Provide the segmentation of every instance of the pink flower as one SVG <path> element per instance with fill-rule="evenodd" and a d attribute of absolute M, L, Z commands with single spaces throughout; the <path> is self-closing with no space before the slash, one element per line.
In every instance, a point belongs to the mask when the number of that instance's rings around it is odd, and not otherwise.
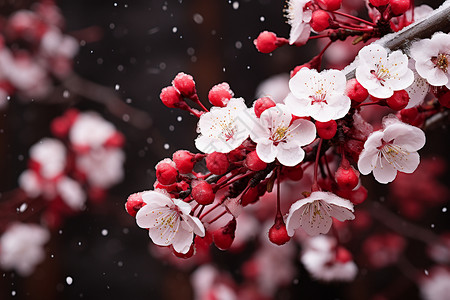
<path fill-rule="evenodd" d="M 169 195 L 159 191 L 147 191 L 142 194 L 142 199 L 147 204 L 139 210 L 136 216 L 137 225 L 142 228 L 148 228 L 150 238 L 156 245 L 163 246 L 172 245 L 175 251 L 184 254 L 188 252 L 193 242 L 194 234 L 203 237 L 206 233 L 203 225 L 199 219 L 190 215 L 191 208 L 190 205 L 179 199 L 172 199 Z"/>
<path fill-rule="evenodd" d="M 311 27 L 309 23 L 311 19 L 312 13 L 310 9 L 306 8 L 306 4 L 310 1 L 308 0 L 288 0 L 288 7 L 286 10 L 288 20 L 288 24 L 292 26 L 291 27 L 289 42 L 292 46 L 293 44 L 300 45 L 306 44 L 309 38 L 311 30 Z"/>

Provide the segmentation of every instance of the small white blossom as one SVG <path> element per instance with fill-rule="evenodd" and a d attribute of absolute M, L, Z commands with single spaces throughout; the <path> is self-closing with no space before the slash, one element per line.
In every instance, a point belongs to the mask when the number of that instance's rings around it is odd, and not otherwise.
<path fill-rule="evenodd" d="M 308 41 L 311 31 L 311 27 L 309 23 L 311 19 L 312 15 L 312 11 L 305 7 L 309 0 L 288 0 L 288 6 L 286 10 L 287 15 L 288 23 L 291 27 L 289 41 L 290 44 L 303 45 Z"/>
<path fill-rule="evenodd" d="M 38 164 L 39 174 L 43 177 L 47 179 L 51 179 L 63 173 L 66 166 L 66 149 L 63 143 L 58 140 L 50 138 L 44 138 L 30 148 L 30 159 L 34 162 Z"/>
<path fill-rule="evenodd" d="M 293 115 L 301 117 L 310 116 L 321 122 L 325 122 L 342 118 L 347 114 L 350 108 L 351 101 L 345 93 L 346 87 L 346 77 L 342 71 L 334 70 L 329 70 L 318 73 L 315 69 L 302 68 L 295 76 L 290 79 L 289 84 L 291 92 L 285 100 L 286 105 Z"/>
<path fill-rule="evenodd" d="M 426 79 L 422 78 L 417 72 L 415 68 L 415 63 L 413 59 L 410 59 L 408 65 L 411 70 L 413 70 L 414 76 L 414 80 L 412 84 L 407 88 L 405 90 L 408 94 L 410 98 L 408 104 L 405 108 L 406 109 L 414 107 L 423 103 L 424 100 L 430 89 L 430 86 Z"/>
<path fill-rule="evenodd" d="M 69 138 L 72 144 L 79 147 L 90 147 L 91 149 L 95 148 L 102 147 L 107 140 L 116 133 L 115 127 L 110 123 L 102 118 L 98 113 L 92 112 L 85 112 L 79 114 L 69 133 Z"/>
<path fill-rule="evenodd" d="M 408 173 L 413 173 L 421 161 L 417 151 L 423 147 L 425 143 L 425 134 L 421 129 L 401 122 L 393 116 L 388 116 L 383 121 L 383 125 L 384 129 L 372 133 L 365 142 L 363 151 L 361 153 L 358 162 L 358 168 L 361 173 L 366 175 L 372 172 L 376 180 L 381 183 L 387 183 L 393 181 L 397 175 L 397 171 Z"/>
<path fill-rule="evenodd" d="M 445 268 L 441 266 L 435 266 L 431 271 L 429 277 L 425 277 L 419 284 L 421 294 L 424 300 L 445 300 L 449 299 L 450 291 L 450 272 Z"/>
<path fill-rule="evenodd" d="M 142 199 L 147 204 L 139 210 L 136 216 L 137 225 L 142 228 L 148 228 L 150 238 L 156 245 L 165 246 L 172 245 L 175 251 L 184 254 L 188 252 L 193 241 L 194 233 L 202 238 L 205 234 L 205 230 L 201 221 L 197 218 L 190 215 L 191 208 L 190 205 L 179 199 L 173 199 L 168 195 L 162 192 L 154 191 L 147 191 L 142 194 Z"/>
<path fill-rule="evenodd" d="M 284 104 L 277 104 L 276 106 L 265 110 L 261 115 L 259 119 L 255 118 L 257 123 L 250 135 L 251 139 L 256 143 L 256 151 L 259 158 L 266 163 L 272 162 L 276 159 L 282 164 L 286 166 L 295 166 L 303 160 L 305 153 L 301 147 L 311 143 L 315 139 L 316 135 L 315 125 L 310 121 L 302 119 L 298 119 L 292 122 L 292 115 L 288 110 Z"/>
<path fill-rule="evenodd" d="M 399 50 L 393 52 L 388 55 L 387 50 L 381 46 L 376 44 L 370 44 L 359 51 L 358 56 L 359 60 L 355 75 L 359 83 L 368 90 L 369 94 L 375 97 L 385 99 L 391 97 L 395 91 L 403 90 L 412 84 L 414 80 L 414 74 L 408 67 L 408 57 Z"/>
<path fill-rule="evenodd" d="M 286 223 L 287 231 L 289 236 L 293 236 L 296 229 L 300 227 L 310 236 L 315 236 L 319 234 L 326 234 L 330 230 L 332 223 L 332 217 L 338 219 L 339 221 L 352 220 L 354 219 L 353 208 L 353 204 L 348 200 L 341 198 L 334 194 L 329 192 L 315 191 L 307 198 L 299 200 L 293 204 L 290 208 Z"/>
<path fill-rule="evenodd" d="M 412 44 L 410 51 L 411 56 L 415 61 L 415 67 L 419 75 L 427 80 L 430 85 L 437 86 L 445 86 L 450 89 L 450 73 L 448 72 L 450 56 L 450 35 L 439 32 L 433 35 L 431 39 L 424 39 Z"/>
<path fill-rule="evenodd" d="M 47 243 L 50 237 L 48 230 L 40 226 L 33 224 L 14 223 L 8 228 L 0 238 L 0 267 L 6 270 L 15 270 L 19 274 L 23 276 L 29 276 L 34 270 L 35 266 L 45 259 L 45 252 L 42 246 Z"/>
<path fill-rule="evenodd" d="M 235 149 L 241 145 L 243 141 L 247 139 L 253 126 L 249 111 L 242 98 L 231 98 L 226 107 L 212 107 L 210 111 L 202 115 L 199 121 L 197 130 L 200 134 L 195 141 L 196 148 L 205 153 L 219 152 L 223 153 L 227 153 Z"/>

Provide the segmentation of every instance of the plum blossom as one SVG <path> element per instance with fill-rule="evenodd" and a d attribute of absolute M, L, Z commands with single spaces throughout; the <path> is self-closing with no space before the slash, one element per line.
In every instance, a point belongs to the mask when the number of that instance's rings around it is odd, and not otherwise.
<path fill-rule="evenodd" d="M 425 135 L 422 130 L 414 126 L 403 123 L 393 116 L 384 117 L 383 124 L 384 129 L 372 133 L 365 142 L 363 151 L 361 153 L 358 162 L 358 168 L 361 173 L 366 175 L 372 172 L 376 180 L 381 183 L 387 183 L 394 180 L 398 171 L 406 173 L 411 173 L 415 171 L 419 164 L 420 158 L 417 151 L 423 147 L 425 143 Z"/>
<path fill-rule="evenodd" d="M 300 227 L 310 236 L 315 236 L 319 234 L 326 234 L 330 230 L 332 223 L 332 216 L 340 221 L 350 220 L 354 220 L 353 208 L 353 204 L 348 200 L 341 198 L 334 194 L 329 192 L 316 191 L 311 193 L 309 197 L 299 200 L 293 204 L 290 208 L 286 223 L 287 232 L 289 236 L 293 236 L 296 229 Z"/>
<path fill-rule="evenodd" d="M 243 98 L 231 98 L 226 107 L 212 107 L 210 111 L 202 115 L 199 121 L 197 130 L 200 134 L 195 141 L 196 148 L 205 153 L 219 152 L 223 153 L 227 153 L 241 145 L 243 141 L 247 139 L 253 126 L 252 124 L 249 110 L 245 104 Z"/>
<path fill-rule="evenodd" d="M 255 118 L 257 123 L 250 135 L 251 139 L 256 143 L 256 151 L 260 159 L 267 163 L 273 162 L 276 158 L 282 164 L 286 166 L 295 166 L 303 160 L 305 153 L 301 146 L 309 144 L 315 139 L 316 135 L 315 125 L 311 122 L 303 119 L 299 119 L 292 121 L 292 115 L 288 110 L 284 104 L 277 104 L 276 106 L 265 110 L 261 115 L 259 119 Z"/>
<path fill-rule="evenodd" d="M 412 44 L 410 51 L 410 55 L 415 61 L 415 67 L 419 75 L 427 80 L 430 85 L 437 86 L 445 86 L 450 89 L 450 75 L 448 71 L 450 56 L 450 35 L 440 32 L 433 35 L 431 39 L 423 39 Z"/>
<path fill-rule="evenodd" d="M 287 15 L 288 23 L 291 27 L 289 41 L 290 44 L 303 45 L 308 41 L 311 31 L 311 27 L 309 23 L 311 19 L 312 15 L 312 11 L 306 8 L 306 4 L 310 1 L 308 0 L 288 0 L 288 6 L 286 10 Z"/>
<path fill-rule="evenodd" d="M 446 268 L 442 266 L 435 266 L 429 273 L 430 275 L 422 279 L 419 283 L 420 291 L 424 300 L 447 300 L 450 293 L 450 284 L 449 286 L 450 278 L 450 271 Z"/>
<path fill-rule="evenodd" d="M 336 241 L 333 237 L 325 236 L 316 236 L 308 239 L 304 244 L 304 250 L 301 256 L 301 261 L 307 270 L 314 278 L 325 281 L 350 281 L 354 279 L 357 274 L 358 269 L 353 260 L 349 259 L 342 261 L 336 257 L 337 252 L 336 249 Z"/>
<path fill-rule="evenodd" d="M 188 252 L 191 246 L 195 234 L 202 237 L 205 235 L 205 230 L 203 225 L 199 219 L 190 215 L 191 208 L 190 205 L 179 199 L 173 199 L 162 191 L 147 191 L 142 194 L 142 199 L 147 204 L 139 210 L 136 216 L 137 225 L 142 228 L 148 228 L 150 238 L 156 245 L 163 246 L 172 245 L 175 251 L 184 254 Z"/>
<path fill-rule="evenodd" d="M 411 85 L 414 80 L 414 74 L 408 67 L 408 57 L 399 50 L 393 52 L 388 55 L 387 50 L 381 46 L 376 44 L 370 44 L 359 51 L 358 56 L 359 60 L 356 69 L 356 78 L 360 84 L 368 90 L 369 94 L 375 97 L 385 99 L 391 97 L 395 91 L 403 90 Z"/>
<path fill-rule="evenodd" d="M 6 270 L 14 270 L 22 276 L 29 276 L 34 270 L 35 266 L 45 259 L 45 252 L 43 247 L 48 241 L 50 237 L 50 234 L 48 230 L 38 225 L 33 224 L 13 223 L 4 233 L 0 238 L 0 267 Z"/>
<path fill-rule="evenodd" d="M 405 90 L 408 94 L 410 98 L 408 104 L 405 109 L 411 108 L 416 106 L 422 104 L 430 89 L 430 86 L 426 79 L 422 78 L 418 73 L 415 68 L 415 63 L 413 59 L 410 59 L 408 63 L 409 68 L 413 71 L 414 75 L 414 80 L 412 84 L 407 88 Z"/>
<path fill-rule="evenodd" d="M 320 122 L 325 122 L 342 118 L 347 114 L 350 108 L 351 101 L 349 97 L 345 95 L 346 83 L 346 77 L 342 71 L 334 70 L 329 70 L 318 73 L 315 69 L 302 68 L 295 76 L 290 79 L 289 84 L 291 92 L 284 101 L 288 109 L 293 115 L 301 117 L 310 116 Z"/>

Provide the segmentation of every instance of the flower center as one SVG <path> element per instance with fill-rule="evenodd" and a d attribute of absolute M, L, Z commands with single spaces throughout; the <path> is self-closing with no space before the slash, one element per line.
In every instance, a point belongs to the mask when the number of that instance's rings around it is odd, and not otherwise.
<path fill-rule="evenodd" d="M 236 132 L 236 126 L 232 120 L 230 120 L 227 122 L 222 121 L 218 124 L 220 124 L 221 130 L 222 135 L 225 137 L 226 141 L 228 141 L 233 138 L 233 137 Z"/>
<path fill-rule="evenodd" d="M 319 103 L 319 104 L 321 103 L 328 104 L 326 98 L 326 93 L 323 89 L 319 89 L 319 90 L 315 92 L 315 94 L 310 96 L 311 100 L 312 98 L 311 105 L 313 105 Z"/>
<path fill-rule="evenodd" d="M 381 168 L 383 167 L 381 163 L 381 157 L 385 158 L 387 162 L 397 169 L 400 170 L 404 169 L 403 164 L 404 160 L 405 161 L 409 159 L 407 158 L 410 153 L 407 151 L 401 148 L 400 146 L 393 144 L 393 141 L 387 142 L 383 141 L 383 145 L 377 148 L 381 151 L 379 152 L 380 164 Z"/>
<path fill-rule="evenodd" d="M 277 143 L 284 141 L 286 138 L 286 137 L 289 127 L 279 127 L 273 132 L 272 133 L 271 140 Z"/>
<path fill-rule="evenodd" d="M 382 86 L 384 86 L 384 84 L 385 80 L 390 78 L 390 73 L 388 69 L 386 68 L 381 64 L 376 64 L 376 70 L 372 70 L 370 71 L 373 76 L 379 81 Z"/>
<path fill-rule="evenodd" d="M 447 73 L 448 65 L 448 55 L 443 53 L 439 53 L 437 57 L 436 56 L 431 58 L 431 61 L 436 65 L 434 66 L 440 69 L 445 73 Z"/>

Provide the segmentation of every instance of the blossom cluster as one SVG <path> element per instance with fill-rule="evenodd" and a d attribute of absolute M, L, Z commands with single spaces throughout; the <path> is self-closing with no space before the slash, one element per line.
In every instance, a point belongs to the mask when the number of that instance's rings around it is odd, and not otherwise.
<path fill-rule="evenodd" d="M 330 41 L 317 56 L 291 71 L 284 100 L 267 93 L 248 106 L 243 98 L 236 97 L 226 82 L 212 87 L 207 97 L 212 106 L 208 110 L 197 95 L 195 81 L 191 75 L 179 73 L 168 87 L 161 91 L 160 98 L 167 107 L 185 110 L 198 118 L 196 147 L 201 153 L 180 150 L 157 164 L 155 188 L 131 195 L 125 205 L 127 212 L 136 219 L 137 225 L 148 230 L 151 239 L 156 245 L 169 247 L 177 257 L 190 258 L 198 251 L 204 254 L 204 246 L 213 244 L 220 250 L 239 248 L 239 222 L 246 222 L 248 211 L 257 206 L 265 206 L 266 199 L 271 200 L 273 221 L 265 233 L 273 244 L 289 247 L 291 239 L 302 246 L 301 262 L 313 277 L 323 280 L 353 280 L 358 271 L 350 253 L 340 241 L 342 228 L 367 228 L 368 218 L 363 211 L 359 213 L 354 207 L 366 201 L 368 193 L 360 176 L 372 173 L 377 182 L 384 184 L 394 181 L 399 173 L 412 174 L 420 164 L 419 150 L 423 148 L 426 140 L 423 128 L 429 118 L 445 111 L 450 107 L 448 64 L 450 52 L 450 34 L 437 32 L 428 39 L 414 41 L 410 47 L 392 51 L 378 42 L 371 43 L 359 50 L 353 64 L 354 76 L 347 70 L 330 69 L 321 71 L 322 56 L 332 43 L 355 35 L 354 45 L 401 29 L 417 20 L 426 7 L 416 8 L 408 1 L 368 1 L 370 22 L 343 12 L 341 0 L 289 1 L 287 11 L 291 32 L 288 40 L 263 31 L 254 42 L 259 52 L 268 53 L 284 45 L 300 46 L 314 38 L 326 38 Z M 387 238 L 366 242 L 367 257 L 381 253 L 379 245 L 393 241 L 392 252 L 386 246 L 386 265 L 397 260 L 404 247 L 401 240 Z M 217 279 L 221 286 L 209 287 L 209 293 L 231 294 L 231 299 L 240 295 L 219 272 L 209 266 L 197 271 Z M 294 183 L 294 196 L 288 197 L 281 192 Z M 411 15 L 417 10 L 416 20 Z M 249 267 L 248 272 L 258 272 Z"/>
<path fill-rule="evenodd" d="M 79 43 L 74 37 L 63 34 L 64 20 L 57 6 L 51 1 L 43 1 L 35 4 L 30 10 L 23 9 L 14 12 L 6 17 L 0 17 L 2 24 L 0 32 L 0 107 L 5 106 L 12 95 L 16 95 L 27 101 L 43 99 L 49 95 L 52 90 L 53 81 L 67 77 L 72 71 L 72 59 L 78 53 Z"/>

